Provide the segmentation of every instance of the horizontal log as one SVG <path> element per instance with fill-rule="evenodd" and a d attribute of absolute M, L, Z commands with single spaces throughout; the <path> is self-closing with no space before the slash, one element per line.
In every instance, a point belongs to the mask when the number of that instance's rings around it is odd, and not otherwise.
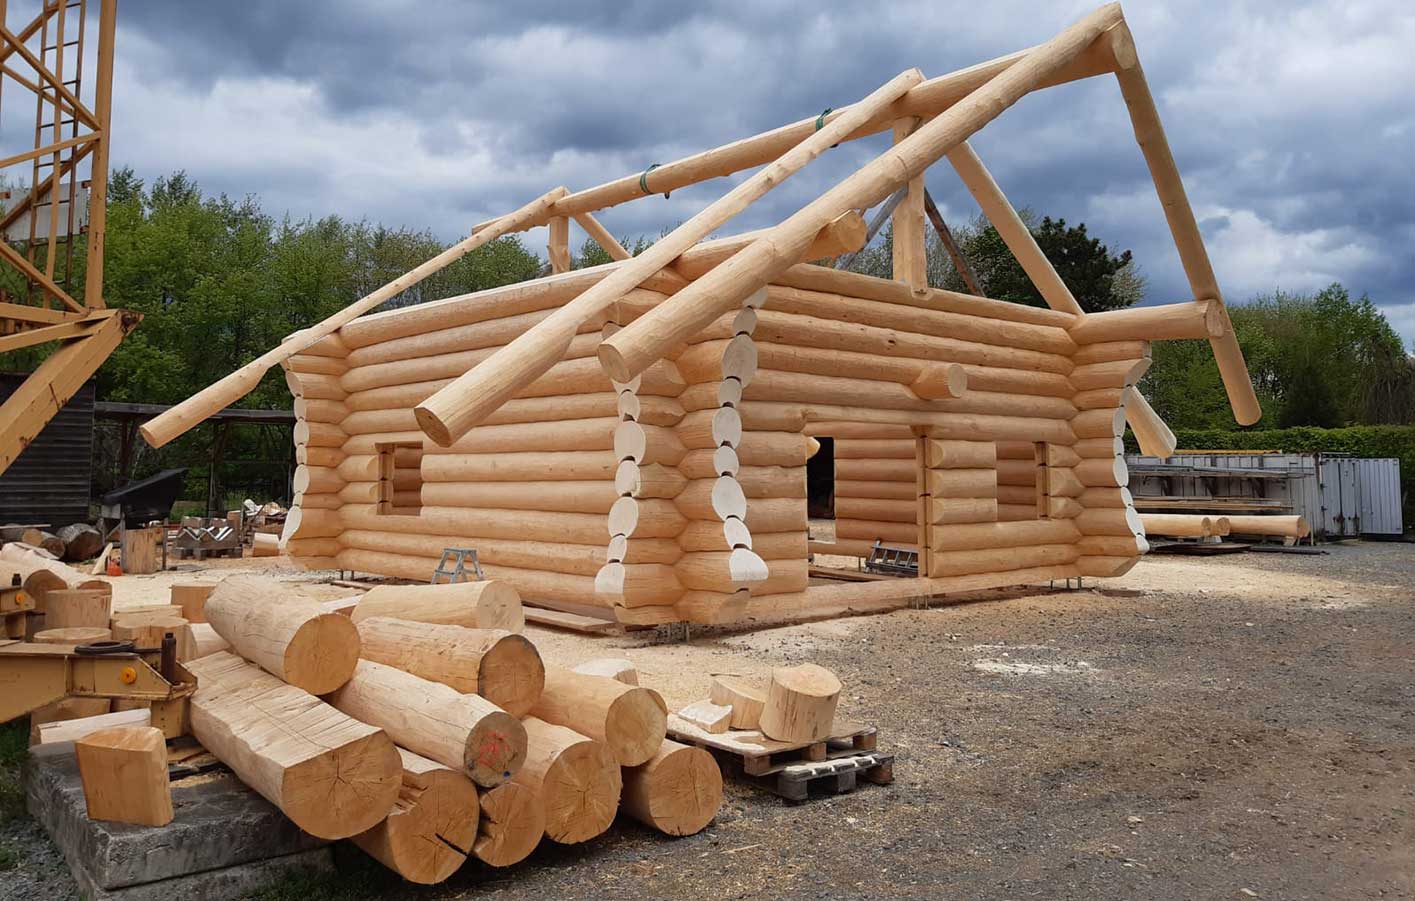
<path fill-rule="evenodd" d="M 941 525 L 994 522 L 998 520 L 998 501 L 994 498 L 929 498 L 925 514 L 932 525 Z"/>
<path fill-rule="evenodd" d="M 1310 526 L 1304 517 L 1292 515 L 1227 515 L 1231 534 L 1275 536 L 1295 538 L 1304 538 L 1310 535 Z"/>
<path fill-rule="evenodd" d="M 1123 557 L 1140 555 L 1149 552 L 1149 544 L 1144 536 L 1084 536 L 1077 543 L 1078 552 L 1083 556 Z"/>
<path fill-rule="evenodd" d="M 377 444 L 410 443 L 422 445 L 425 455 L 432 456 L 443 454 L 491 454 L 539 451 L 558 452 L 612 449 L 614 432 L 621 420 L 616 416 L 581 420 L 543 421 L 502 425 L 479 426 L 453 445 L 445 448 L 426 442 L 422 432 L 412 431 L 358 435 L 338 442 L 348 454 L 375 454 Z"/>
<path fill-rule="evenodd" d="M 1037 500 L 1037 489 L 1035 485 L 998 484 L 996 498 L 999 503 L 1011 505 L 1022 504 L 1034 504 Z"/>
<path fill-rule="evenodd" d="M 418 622 L 388 617 L 362 617 L 356 625 L 362 642 L 361 657 L 448 686 L 465 694 L 477 694 L 516 717 L 528 714 L 539 697 L 544 682 L 544 665 L 535 647 L 521 635 L 506 630 L 471 628 L 452 624 Z"/>
<path fill-rule="evenodd" d="M 869 520 L 906 523 L 913 524 L 917 522 L 917 499 L 895 500 L 844 497 L 837 494 L 835 501 L 835 514 L 838 519 Z"/>
<path fill-rule="evenodd" d="M 1091 439 L 1095 438 L 1110 439 L 1123 436 L 1125 425 L 1125 414 L 1124 409 L 1107 410 L 1099 409 L 1079 412 L 1070 422 L 1076 439 Z"/>
<path fill-rule="evenodd" d="M 612 451 L 551 451 L 547 452 L 516 452 L 489 454 L 429 454 L 422 460 L 421 473 L 425 483 L 448 482 L 501 482 L 512 484 L 531 482 L 587 481 L 591 482 L 613 480 L 619 463 Z M 351 459 L 372 461 L 376 478 L 376 457 L 365 456 Z M 366 471 L 367 464 L 359 463 L 359 472 Z"/>
<path fill-rule="evenodd" d="M 931 579 L 952 576 L 1005 572 L 1014 569 L 1025 569 L 1071 565 L 1079 555 L 1074 544 L 1062 544 L 1033 545 L 982 550 L 934 551 L 929 556 L 929 575 Z M 1001 522 L 999 526 L 1009 525 Z"/>
<path fill-rule="evenodd" d="M 1226 321 L 1221 304 L 1216 301 L 1202 301 L 1139 307 L 1085 314 L 1068 331 L 1078 344 L 1102 342 L 1201 339 L 1222 336 L 1226 330 Z"/>
<path fill-rule="evenodd" d="M 870 299 L 772 285 L 768 290 L 767 310 L 935 336 L 1069 356 L 1078 346 L 1064 328 L 1005 320 L 947 311 L 936 308 L 877 301 Z"/>
<path fill-rule="evenodd" d="M 894 481 L 847 480 L 836 479 L 834 485 L 836 498 L 875 498 L 897 500 L 915 500 L 918 494 L 918 489 L 915 483 Z"/>
<path fill-rule="evenodd" d="M 813 540 L 809 542 L 809 550 L 814 554 L 866 557 L 870 555 L 873 545 L 873 540 L 837 538 L 835 541 Z M 893 542 L 887 542 L 892 547 L 902 547 L 909 550 L 917 550 L 916 546 L 907 543 Z"/>
<path fill-rule="evenodd" d="M 1115 557 L 1105 556 L 1092 556 L 1088 555 L 1079 557 L 1074 565 L 1079 575 L 1100 578 L 1118 577 L 1129 571 L 1140 559 L 1139 555 Z"/>
<path fill-rule="evenodd" d="M 925 446 L 925 460 L 928 467 L 940 469 L 994 469 L 997 464 L 997 442 L 927 439 Z"/>
<path fill-rule="evenodd" d="M 1066 354 L 983 340 L 971 340 L 945 332 L 941 334 L 924 334 L 869 321 L 847 322 L 835 318 L 783 311 L 772 306 L 758 312 L 758 323 L 753 335 L 760 356 L 762 343 L 784 347 L 813 348 L 910 361 L 911 370 L 927 361 L 969 364 L 1015 370 L 1048 372 L 1065 375 L 1074 367 Z M 794 358 L 804 361 L 809 355 L 800 353 Z M 805 368 L 805 362 L 798 362 L 792 368 Z M 777 358 L 775 363 L 784 369 L 785 363 Z M 851 359 L 854 363 L 867 365 L 867 361 Z"/>
<path fill-rule="evenodd" d="M 482 568 L 488 578 L 504 581 L 516 589 L 526 602 L 556 602 L 576 604 L 588 607 L 603 607 L 596 599 L 593 577 L 491 565 Z M 379 574 L 419 581 L 427 580 L 440 561 L 435 557 L 422 557 L 349 548 L 339 553 L 338 562 L 342 568 L 353 571 Z"/>
<path fill-rule="evenodd" d="M 836 459 L 906 459 L 911 461 L 915 459 L 917 441 L 910 439 L 836 439 L 834 454 Z"/>
<path fill-rule="evenodd" d="M 421 498 L 423 504 L 444 507 L 493 508 L 507 510 L 537 510 L 541 511 L 606 514 L 619 496 L 612 481 L 548 481 L 544 482 L 429 482 L 422 485 Z"/>
<path fill-rule="evenodd" d="M 837 440 L 856 438 L 871 440 L 878 439 L 913 440 L 917 437 L 911 427 L 906 425 L 817 420 L 808 422 L 804 429 L 804 433 L 809 436 L 830 437 Z"/>
<path fill-rule="evenodd" d="M 986 469 L 939 469 L 927 471 L 925 479 L 926 490 L 934 499 L 951 498 L 985 499 L 997 497 L 997 471 Z"/>
<path fill-rule="evenodd" d="M 837 519 L 835 527 L 836 539 L 865 539 L 870 541 L 879 540 L 894 547 L 899 543 L 914 544 L 918 543 L 918 528 L 915 524 L 861 520 L 845 520 Z"/>
<path fill-rule="evenodd" d="M 385 731 L 400 746 L 465 774 L 480 786 L 496 786 L 510 779 L 521 767 L 527 755 L 527 733 L 518 720 L 490 702 L 474 694 L 464 694 L 448 686 L 375 662 L 361 659 L 351 680 L 328 698 L 332 705 L 349 716 Z"/>
<path fill-rule="evenodd" d="M 1140 516 L 1133 507 L 1101 508 L 1088 508 L 1073 520 L 1084 535 L 1119 535 L 1124 536 L 1144 534 L 1144 527 Z"/>
<path fill-rule="evenodd" d="M 1149 343 L 1144 341 L 1116 341 L 1082 345 L 1072 357 L 1073 365 L 1079 366 L 1112 361 L 1150 359 L 1151 351 Z"/>
<path fill-rule="evenodd" d="M 241 781 L 271 802 L 304 831 L 321 838 L 336 839 L 359 834 L 386 818 L 398 795 L 402 767 L 393 741 L 380 729 L 351 718 L 320 700 L 230 653 L 220 652 L 185 664 L 199 684 L 189 703 L 192 733 L 203 746 L 234 771 Z"/>
<path fill-rule="evenodd" d="M 836 459 L 835 468 L 835 478 L 841 480 L 906 482 L 913 485 L 917 478 L 917 465 L 914 460 L 884 459 L 847 459 Z"/>
<path fill-rule="evenodd" d="M 595 590 L 601 601 L 609 605 L 628 608 L 656 606 L 670 606 L 683 596 L 685 587 L 678 577 L 677 564 L 671 566 L 663 564 L 627 564 L 620 562 L 608 562 L 595 574 Z"/>
<path fill-rule="evenodd" d="M 1072 384 L 1079 391 L 1104 388 L 1124 388 L 1136 384 L 1150 366 L 1150 360 L 1119 360 L 1075 367 L 1069 376 Z"/>
<path fill-rule="evenodd" d="M 1086 458 L 1077 463 L 1073 470 L 1080 481 L 1088 487 L 1126 487 L 1129 483 L 1129 474 L 1124 457 L 1118 456 L 1111 458 Z"/>
<path fill-rule="evenodd" d="M 1075 544 L 1081 537 L 1076 527 L 1068 521 L 1034 520 L 1022 522 L 986 522 L 954 525 L 934 532 L 932 546 L 933 551 L 944 552 L 1028 547 L 1038 545 Z"/>
<path fill-rule="evenodd" d="M 613 449 L 616 457 L 620 460 L 630 459 L 642 465 L 657 464 L 676 465 L 686 453 L 687 449 L 676 430 L 630 421 L 619 423 L 614 432 Z"/>
<path fill-rule="evenodd" d="M 1008 504 L 998 503 L 997 518 L 999 522 L 1009 522 L 1028 521 L 1037 519 L 1039 511 L 1036 504 Z"/>
<path fill-rule="evenodd" d="M 798 559 L 780 559 L 767 561 L 768 575 L 766 579 L 751 586 L 751 592 L 755 595 L 766 595 L 802 591 L 809 585 L 809 562 L 803 558 Z"/>

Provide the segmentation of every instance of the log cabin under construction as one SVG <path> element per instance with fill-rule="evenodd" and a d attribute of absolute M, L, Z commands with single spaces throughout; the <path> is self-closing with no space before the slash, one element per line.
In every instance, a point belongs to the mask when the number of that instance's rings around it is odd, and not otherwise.
<path fill-rule="evenodd" d="M 1172 452 L 1173 436 L 1136 391 L 1153 340 L 1208 339 L 1239 423 L 1252 423 L 1260 413 L 1218 287 L 1120 9 L 1113 4 L 1097 10 L 1040 46 L 931 80 L 910 69 L 856 104 L 579 193 L 556 189 L 515 212 L 483 224 L 459 245 L 144 426 L 147 439 L 158 446 L 244 393 L 275 363 L 284 365 L 297 416 L 296 500 L 281 541 L 303 565 L 427 580 L 446 547 L 476 547 L 486 576 L 514 584 L 527 603 L 634 624 L 711 623 L 889 607 L 916 597 L 1126 572 L 1147 549 L 1144 528 L 1130 500 L 1121 437 L 1128 422 L 1146 453 Z M 1028 92 L 1100 74 L 1117 77 L 1194 295 L 1178 304 L 1085 314 L 966 139 Z M 946 157 L 1048 303 L 1046 310 L 931 287 L 925 272 L 925 169 Z M 552 274 L 537 280 L 369 315 L 361 315 L 486 240 L 548 224 Z M 836 143 L 892 129 L 891 148 L 777 226 L 735 237 L 705 240 L 741 210 Z M 599 209 L 756 166 L 765 166 L 639 256 L 627 254 L 592 216 Z M 876 540 L 918 549 L 918 578 L 820 584 L 811 575 L 812 552 L 862 556 Z M 895 195 L 893 280 L 836 270 L 827 261 L 865 243 L 864 212 Z M 806 466 L 825 438 L 833 439 L 835 541 L 810 540 Z M 607 249 L 615 262 L 571 271 L 568 239 L 572 219 Z"/>

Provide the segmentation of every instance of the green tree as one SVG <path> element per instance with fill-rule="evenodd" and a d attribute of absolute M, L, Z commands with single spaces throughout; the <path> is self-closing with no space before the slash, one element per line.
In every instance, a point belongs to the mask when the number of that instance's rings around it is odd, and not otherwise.
<path fill-rule="evenodd" d="M 1310 296 L 1276 292 L 1230 308 L 1231 317 L 1264 413 L 1262 427 L 1316 426 L 1330 428 L 1352 425 L 1403 424 L 1415 420 L 1415 367 L 1401 340 L 1368 296 L 1354 300 L 1343 286 L 1336 283 Z M 1173 428 L 1204 429 L 1234 427 L 1227 403 L 1212 403 L 1211 398 L 1223 396 L 1208 389 L 1221 384 L 1208 342 L 1156 342 L 1152 349 L 1153 363 L 1141 385 L 1151 402 Z"/>
<path fill-rule="evenodd" d="M 1097 238 L 1090 236 L 1084 223 L 1071 227 L 1062 219 L 1043 218 L 1038 224 L 1029 210 L 1019 211 L 1040 247 L 1082 307 L 1089 312 L 1129 307 L 1144 298 L 1145 284 L 1128 249 L 1117 254 Z M 973 271 L 985 297 L 1044 307 L 1046 303 L 993 226 L 982 215 L 950 229 L 964 259 Z M 956 291 L 968 291 L 968 287 L 936 233 L 929 229 L 925 240 L 930 284 Z M 892 277 L 892 226 L 886 229 L 883 238 L 860 253 L 851 270 L 884 278 Z"/>

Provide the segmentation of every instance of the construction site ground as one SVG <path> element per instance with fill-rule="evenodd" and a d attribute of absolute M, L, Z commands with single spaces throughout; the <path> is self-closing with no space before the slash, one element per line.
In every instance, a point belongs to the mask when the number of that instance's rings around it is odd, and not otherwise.
<path fill-rule="evenodd" d="M 1415 898 L 1415 544 L 1355 543 L 1328 547 L 1325 555 L 1246 554 L 1211 558 L 1150 556 L 1125 577 L 1079 591 L 990 593 L 978 601 L 753 631 L 695 629 L 690 644 L 669 642 L 665 631 L 592 638 L 533 627 L 529 631 L 548 659 L 568 663 L 605 655 L 628 656 L 673 708 L 705 696 L 709 672 L 765 673 L 772 666 L 812 660 L 836 671 L 847 685 L 840 712 L 879 727 L 881 749 L 896 754 L 895 782 L 794 805 L 731 781 L 718 820 L 697 837 L 671 840 L 623 818 L 600 839 L 570 848 L 546 843 L 523 865 L 499 872 L 472 863 L 440 887 L 415 889 L 350 848 L 338 849 L 339 875 L 277 884 L 257 898 L 309 900 L 357 898 L 831 898 L 1341 899 Z M 54 846 L 22 811 L 15 774 L 25 746 L 23 723 L 0 732 L 0 898 L 71 898 L 74 886 Z M 171 582 L 257 567 L 293 579 L 332 579 L 332 573 L 301 574 L 284 558 L 208 562 L 185 572 L 116 579 L 115 606 L 157 601 Z M 349 590 L 325 584 L 308 588 L 319 598 L 348 596 Z"/>

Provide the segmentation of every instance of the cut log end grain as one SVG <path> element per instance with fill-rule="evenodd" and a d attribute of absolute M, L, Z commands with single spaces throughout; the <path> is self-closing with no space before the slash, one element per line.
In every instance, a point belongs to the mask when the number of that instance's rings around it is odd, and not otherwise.
<path fill-rule="evenodd" d="M 477 858 L 490 866 L 503 867 L 512 865 L 526 859 L 539 843 L 546 830 L 545 812 L 538 793 L 533 787 L 514 782 L 510 782 L 481 793 L 479 830 L 472 851 Z"/>
<path fill-rule="evenodd" d="M 526 751 L 525 731 L 519 719 L 504 711 L 495 711 L 482 716 L 468 733 L 463 767 L 478 785 L 497 785 L 512 777 L 522 764 Z"/>
<path fill-rule="evenodd" d="M 547 666 L 544 692 L 532 711 L 539 719 L 568 728 L 605 744 L 621 766 L 634 766 L 650 760 L 667 733 L 667 708 L 660 695 L 651 689 L 628 686 L 609 678 L 580 674 L 557 666 Z"/>
<path fill-rule="evenodd" d="M 651 758 L 666 733 L 666 704 L 658 693 L 650 689 L 631 688 L 612 702 L 606 716 L 606 742 L 617 761 L 623 765 L 635 765 Z"/>
<path fill-rule="evenodd" d="M 330 613 L 322 613 L 311 618 L 298 628 L 285 649 L 283 678 L 289 683 L 316 695 L 326 694 L 337 689 L 346 682 L 358 660 L 359 650 L 358 630 L 348 617 Z"/>
<path fill-rule="evenodd" d="M 531 743 L 526 765 L 515 779 L 535 788 L 539 793 L 545 816 L 545 835 L 558 843 L 571 844 L 588 840 L 604 832 L 612 823 L 618 808 L 622 784 L 620 767 L 611 751 L 604 743 L 592 740 L 572 730 L 529 717 L 524 722 Z"/>
<path fill-rule="evenodd" d="M 720 769 L 711 754 L 702 748 L 692 747 L 665 739 L 658 753 L 647 763 L 623 770 L 623 795 L 621 801 L 624 811 L 640 821 L 666 834 L 680 836 L 696 834 L 710 823 L 720 807 L 723 794 L 723 782 Z"/>
<path fill-rule="evenodd" d="M 409 881 L 420 884 L 436 884 L 449 878 L 465 861 L 478 832 L 479 809 L 476 789 L 465 775 L 399 748 L 404 770 L 398 801 L 384 821 L 351 839 L 357 846 Z"/>
<path fill-rule="evenodd" d="M 815 742 L 828 737 L 833 725 L 835 711 L 842 686 L 838 678 L 828 670 L 815 664 L 804 664 L 799 666 L 774 669 L 767 690 L 766 703 L 761 713 L 760 728 L 764 735 L 780 741 L 797 742 Z"/>
<path fill-rule="evenodd" d="M 513 716 L 523 716 L 531 710 L 543 691 L 544 683 L 544 666 L 534 645 L 522 635 L 508 632 L 500 636 L 481 658 L 477 676 L 478 693 Z"/>

